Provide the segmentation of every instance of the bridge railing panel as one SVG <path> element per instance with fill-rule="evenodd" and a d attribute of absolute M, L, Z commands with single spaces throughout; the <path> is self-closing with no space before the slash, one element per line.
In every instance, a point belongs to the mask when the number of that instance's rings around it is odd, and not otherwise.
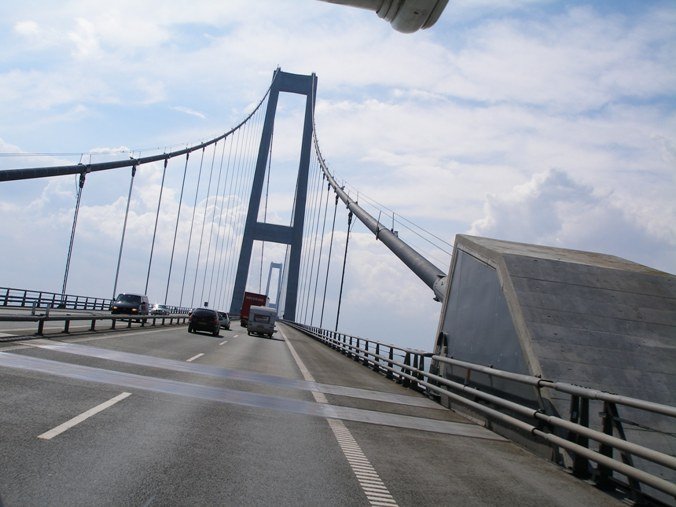
<path fill-rule="evenodd" d="M 0 287 L 0 306 L 7 307 L 21 308 L 44 307 L 75 310 L 105 311 L 109 309 L 112 300 L 104 298 L 55 293 L 55 292 L 42 291 L 4 287 Z"/>

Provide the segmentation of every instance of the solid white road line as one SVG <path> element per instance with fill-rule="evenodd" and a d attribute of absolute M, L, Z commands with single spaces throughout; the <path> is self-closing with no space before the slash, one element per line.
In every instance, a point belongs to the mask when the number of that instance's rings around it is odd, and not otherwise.
<path fill-rule="evenodd" d="M 131 395 L 129 392 L 124 392 L 119 395 L 106 402 L 103 403 L 83 413 L 44 433 L 38 436 L 37 438 L 45 440 L 49 440 L 81 422 L 115 404 Z"/>
<path fill-rule="evenodd" d="M 341 420 L 327 419 L 337 441 L 370 504 L 377 505 L 397 506 L 397 504 L 373 467 L 348 429 Z M 284 333 L 280 330 L 282 336 L 301 373 L 306 381 L 315 382 L 314 378 L 305 365 Z M 316 403 L 328 403 L 326 396 L 320 392 L 311 391 Z"/>
<path fill-rule="evenodd" d="M 205 353 L 200 353 L 186 360 L 187 362 L 191 362 L 203 356 L 204 354 Z"/>

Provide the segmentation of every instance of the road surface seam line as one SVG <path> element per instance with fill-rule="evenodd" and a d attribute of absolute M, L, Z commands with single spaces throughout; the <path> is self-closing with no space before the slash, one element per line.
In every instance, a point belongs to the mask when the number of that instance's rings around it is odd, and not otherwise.
<path fill-rule="evenodd" d="M 377 502 L 385 502 L 389 505 L 397 505 L 393 498 L 375 470 L 370 463 L 349 430 L 341 420 L 326 418 L 327 421 L 342 451 L 358 481 L 363 492 L 372 506 Z M 304 379 L 315 383 L 315 379 L 306 367 L 283 331 L 280 332 Z M 365 490 L 363 481 L 367 479 L 370 484 L 375 483 L 382 487 L 382 491 L 375 495 Z M 317 403 L 328 403 L 328 400 L 324 394 L 320 392 L 311 391 L 311 392 Z M 357 454 L 361 463 L 354 463 L 354 454 Z M 364 459 L 369 467 L 362 465 Z M 369 471 L 362 470 L 366 468 Z"/>
<path fill-rule="evenodd" d="M 113 398 L 90 409 L 52 429 L 38 436 L 37 438 L 45 440 L 49 440 L 98 413 L 110 407 L 131 395 L 129 392 L 123 392 Z"/>
<path fill-rule="evenodd" d="M 203 354 L 205 353 L 200 353 L 186 360 L 186 362 L 191 362 L 205 355 Z"/>

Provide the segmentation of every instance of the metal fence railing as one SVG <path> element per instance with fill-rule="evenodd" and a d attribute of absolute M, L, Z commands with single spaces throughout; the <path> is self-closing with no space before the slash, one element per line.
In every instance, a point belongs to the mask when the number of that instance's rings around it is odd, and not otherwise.
<path fill-rule="evenodd" d="M 67 294 L 63 295 L 59 293 L 14 288 L 0 287 L 0 306 L 5 307 L 19 307 L 30 308 L 34 306 L 76 310 L 108 310 L 112 301 L 111 299 L 73 295 Z"/>
<path fill-rule="evenodd" d="M 650 497 L 643 485 L 666 494 L 673 499 L 676 495 L 676 485 L 673 480 L 676 475 L 676 457 L 627 440 L 619 413 L 620 408 L 649 412 L 653 417 L 666 418 L 670 427 L 676 417 L 676 407 L 618 395 L 584 387 L 496 369 L 418 350 L 404 348 L 346 334 L 291 322 L 284 322 L 368 367 L 408 387 L 424 392 L 433 397 L 442 396 L 483 416 L 488 420 L 497 421 L 545 443 L 558 453 L 565 449 L 573 458 L 573 472 L 585 478 L 590 470 L 597 485 L 603 488 L 621 488 L 635 499 Z M 494 393 L 486 392 L 468 384 L 473 372 L 530 386 L 543 396 L 547 390 L 565 394 L 570 397 L 571 412 L 568 419 L 556 414 L 547 413 L 541 408 L 521 404 Z M 464 382 L 446 378 L 438 374 L 438 368 L 430 368 L 432 364 L 446 364 L 463 368 L 467 373 Z M 590 400 L 603 404 L 600 413 L 601 429 L 590 428 Z M 648 467 L 636 467 L 634 458 L 652 464 Z M 666 433 L 666 438 L 676 438 L 675 433 Z"/>
<path fill-rule="evenodd" d="M 55 293 L 53 292 L 14 288 L 0 287 L 0 307 L 19 308 L 46 308 L 72 310 L 95 311 L 108 311 L 113 300 L 106 298 Z M 170 313 L 187 313 L 190 308 L 169 305 L 165 305 Z"/>
<path fill-rule="evenodd" d="M 110 329 L 116 329 L 118 321 L 126 322 L 126 328 L 132 328 L 132 322 L 138 322 L 142 328 L 148 325 L 154 326 L 158 325 L 183 325 L 187 323 L 188 318 L 188 314 L 153 315 L 144 316 L 119 314 L 91 315 L 51 314 L 48 312 L 41 315 L 4 315 L 0 314 L 0 322 L 32 322 L 37 324 L 36 333 L 30 337 L 39 337 L 44 335 L 46 322 L 64 322 L 63 326 L 62 333 L 70 333 L 70 328 L 71 322 L 79 322 L 83 321 L 90 322 L 89 331 L 96 331 L 97 323 L 103 321 L 110 321 Z M 24 336 L 18 336 L 11 335 L 0 337 L 0 341 L 12 341 L 27 338 Z"/>

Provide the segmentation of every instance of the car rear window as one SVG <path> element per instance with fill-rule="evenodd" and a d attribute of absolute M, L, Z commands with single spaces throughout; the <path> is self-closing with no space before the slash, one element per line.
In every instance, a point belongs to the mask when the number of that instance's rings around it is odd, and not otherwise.
<path fill-rule="evenodd" d="M 216 313 L 216 312 L 212 310 L 202 309 L 197 309 L 193 311 L 193 316 L 201 317 L 210 316 L 208 317 L 213 317 Z"/>

